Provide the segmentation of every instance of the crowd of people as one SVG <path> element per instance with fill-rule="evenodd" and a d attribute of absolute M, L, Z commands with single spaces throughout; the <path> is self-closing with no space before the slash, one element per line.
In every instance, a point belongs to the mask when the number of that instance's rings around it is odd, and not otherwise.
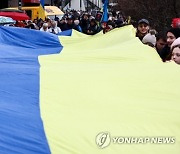
<path fill-rule="evenodd" d="M 63 31 L 71 29 L 74 29 L 78 31 L 88 35 L 92 35 L 96 34 L 102 30 L 104 34 L 115 28 L 121 27 L 125 25 L 131 24 L 131 18 L 124 16 L 122 12 L 118 11 L 110 12 L 109 14 L 109 18 L 107 22 L 101 22 L 102 16 L 102 12 L 99 11 L 88 13 L 87 12 L 71 10 L 72 11 L 66 11 L 63 17 L 60 19 L 56 17 L 56 18 L 52 20 L 48 18 L 43 21 L 42 19 L 36 19 L 33 21 L 18 21 L 14 26 L 27 28 L 34 29 L 50 33 L 58 34 Z M 172 22 L 171 28 L 165 32 L 158 32 L 154 29 L 151 28 L 150 23 L 147 19 L 142 19 L 138 21 L 136 25 L 134 25 L 137 30 L 136 35 L 144 44 L 148 45 L 153 48 L 155 48 L 157 52 L 161 58 L 163 62 L 171 61 L 172 60 L 179 64 L 180 64 L 180 38 L 179 40 L 180 34 L 180 18 L 174 18 Z"/>
<path fill-rule="evenodd" d="M 73 10 L 69 11 L 66 11 L 63 17 L 60 20 L 58 17 L 54 17 L 56 18 L 52 20 L 49 18 L 45 19 L 45 21 L 44 21 L 40 19 L 36 19 L 33 21 L 18 21 L 14 26 L 18 27 L 22 27 L 39 30 L 56 34 L 60 33 L 59 32 L 71 29 L 74 29 L 78 31 L 88 35 L 92 35 L 96 34 L 102 30 L 105 33 L 115 28 L 120 27 L 127 24 L 128 23 L 128 19 L 123 16 L 121 12 L 113 12 L 109 14 L 109 18 L 108 22 L 103 22 L 101 21 L 103 12 L 99 11 L 93 11 L 90 13 L 82 11 L 78 11 Z"/>
<path fill-rule="evenodd" d="M 156 32 L 156 30 L 152 29 L 151 29 L 149 21 L 146 19 L 140 19 L 138 23 L 136 36 L 142 41 L 142 43 L 146 44 L 156 49 L 157 52 L 161 58 L 163 62 L 167 62 L 173 60 L 175 63 L 180 64 L 180 18 L 176 18 L 172 20 L 172 24 L 170 29 L 165 32 Z"/>

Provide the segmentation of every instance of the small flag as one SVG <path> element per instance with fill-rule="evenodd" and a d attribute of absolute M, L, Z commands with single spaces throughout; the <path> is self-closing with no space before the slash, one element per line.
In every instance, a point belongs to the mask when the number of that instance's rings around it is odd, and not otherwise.
<path fill-rule="evenodd" d="M 108 20 L 108 8 L 109 0 L 102 0 L 103 6 L 103 13 L 102 22 L 107 22 Z"/>
<path fill-rule="evenodd" d="M 44 4 L 44 0 L 40 0 L 40 5 L 39 14 L 39 18 L 43 19 L 44 20 L 45 19 L 45 15 Z"/>
<path fill-rule="evenodd" d="M 44 0 L 40 0 L 40 4 L 44 9 Z"/>

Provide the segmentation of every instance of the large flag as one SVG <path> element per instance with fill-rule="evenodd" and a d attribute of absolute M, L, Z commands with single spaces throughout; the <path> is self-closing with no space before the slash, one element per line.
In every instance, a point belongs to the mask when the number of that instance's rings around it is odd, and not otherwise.
<path fill-rule="evenodd" d="M 40 31 L 31 30 L 20 28 L 12 28 L 0 26 L 0 60 L 0 104 L 0 154 L 50 154 L 50 150 L 46 136 L 44 132 L 44 128 L 42 120 L 40 116 L 39 99 L 40 82 L 39 73 L 40 65 L 39 67 L 38 56 L 44 54 L 49 54 L 58 53 L 61 51 L 62 47 L 57 36 L 45 33 L 41 33 Z"/>
<path fill-rule="evenodd" d="M 103 11 L 102 22 L 107 22 L 108 20 L 108 10 L 109 0 L 102 0 L 103 6 Z"/>
<path fill-rule="evenodd" d="M 62 33 L 69 36 L 58 36 L 51 34 L 34 30 L 10 27 L 0 27 L 0 103 L 0 154 L 99 154 L 116 154 L 120 153 L 125 154 L 167 154 L 171 153 L 176 154 L 180 154 L 180 106 L 179 83 L 180 70 L 179 65 L 172 63 L 162 63 L 155 49 L 141 43 L 139 39 L 135 37 L 135 29 L 131 26 L 127 26 L 121 28 L 115 29 L 104 35 L 100 33 L 94 36 L 88 36 L 73 30 Z"/>

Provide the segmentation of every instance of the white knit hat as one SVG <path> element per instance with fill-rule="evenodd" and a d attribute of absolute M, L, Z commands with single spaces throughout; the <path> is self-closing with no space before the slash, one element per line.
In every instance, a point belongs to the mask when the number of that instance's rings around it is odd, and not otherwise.
<path fill-rule="evenodd" d="M 143 42 L 145 44 L 151 43 L 151 44 L 155 46 L 156 44 L 156 39 L 155 32 L 151 32 L 147 34 L 143 37 L 142 43 Z"/>
<path fill-rule="evenodd" d="M 179 45 L 180 45 L 180 37 L 178 37 L 171 45 L 171 50 L 174 46 Z"/>
<path fill-rule="evenodd" d="M 80 23 L 78 19 L 76 20 L 74 20 L 74 24 L 77 25 Z"/>

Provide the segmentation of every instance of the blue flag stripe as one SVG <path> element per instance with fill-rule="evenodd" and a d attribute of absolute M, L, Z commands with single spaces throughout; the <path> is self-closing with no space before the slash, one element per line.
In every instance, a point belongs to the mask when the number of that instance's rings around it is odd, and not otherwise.
<path fill-rule="evenodd" d="M 38 57 L 39 55 L 57 53 L 61 51 L 62 47 L 57 36 L 52 34 L 48 34 L 44 32 L 33 30 L 18 28 L 4 27 L 0 27 L 0 46 L 1 44 L 0 53 L 0 115 L 0 154 L 50 154 L 49 146 L 45 135 L 44 130 L 43 124 L 40 116 L 39 99 L 39 84 L 39 66 Z"/>

